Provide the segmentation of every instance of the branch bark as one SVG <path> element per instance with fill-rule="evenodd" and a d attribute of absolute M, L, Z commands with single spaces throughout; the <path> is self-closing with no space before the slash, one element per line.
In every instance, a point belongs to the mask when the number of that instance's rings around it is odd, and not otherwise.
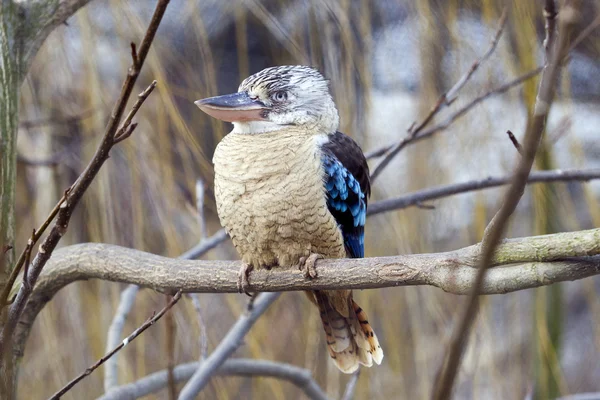
<path fill-rule="evenodd" d="M 81 280 L 98 279 L 139 285 L 167 293 L 180 289 L 184 292 L 237 293 L 237 277 L 241 263 L 237 261 L 194 261 L 168 258 L 118 246 L 103 244 L 80 244 L 56 250 L 44 269 L 15 332 L 14 349 L 16 357 L 22 357 L 24 345 L 37 314 L 58 291 L 70 283 Z M 317 264 L 319 275 L 315 280 L 306 280 L 301 271 L 276 269 L 252 271 L 248 290 L 252 292 L 353 288 L 358 289 L 419 285 L 431 285 L 453 294 L 468 294 L 476 274 L 481 245 L 477 244 L 451 252 L 356 259 L 320 260 Z M 487 273 L 481 289 L 481 294 L 495 294 L 506 293 L 600 274 L 600 229 L 505 240 L 497 247 L 491 269 Z"/>

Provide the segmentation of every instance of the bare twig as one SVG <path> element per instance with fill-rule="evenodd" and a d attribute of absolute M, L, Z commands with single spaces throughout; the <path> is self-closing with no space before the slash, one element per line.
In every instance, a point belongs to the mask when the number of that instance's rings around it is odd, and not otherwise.
<path fill-rule="evenodd" d="M 451 104 L 457 97 L 459 92 L 470 79 L 483 62 L 489 58 L 496 48 L 505 26 L 507 17 L 507 10 L 505 7 L 499 22 L 499 26 L 495 34 L 487 51 L 479 59 L 475 60 L 469 69 L 456 83 L 452 88 L 440 96 L 438 100 L 434 106 L 420 124 L 413 123 L 409 129 L 406 138 L 390 148 L 386 151 L 383 158 L 375 168 L 371 174 L 371 181 L 375 180 L 381 172 L 391 161 L 408 143 L 412 142 L 443 108 Z"/>
<path fill-rule="evenodd" d="M 550 52 L 552 48 L 553 50 L 556 28 L 556 17 L 558 13 L 556 7 L 555 0 L 545 0 L 543 12 L 545 20 L 545 38 L 543 44 L 545 50 L 546 56 L 546 62 L 550 62 Z"/>
<path fill-rule="evenodd" d="M 447 197 L 453 195 L 505 185 L 511 183 L 512 176 L 503 176 L 501 177 L 490 177 L 483 179 L 438 186 L 410 193 L 398 197 L 372 202 L 367 210 L 367 215 L 374 215 L 389 211 L 396 210 L 418 205 L 424 202 Z M 528 184 L 543 182 L 554 182 L 587 181 L 600 179 L 600 169 L 586 169 L 582 170 L 572 169 L 567 170 L 556 170 L 536 171 L 531 173 L 527 180 Z"/>
<path fill-rule="evenodd" d="M 185 253 L 180 256 L 180 258 L 185 259 L 194 259 L 199 257 L 208 251 L 214 248 L 224 241 L 228 238 L 227 234 L 224 229 L 221 229 L 208 238 L 202 241 L 192 248 Z"/>
<path fill-rule="evenodd" d="M 515 148 L 518 152 L 520 154 L 522 154 L 522 148 L 520 144 L 512 132 L 513 131 L 507 130 L 506 132 L 510 140 Z"/>
<path fill-rule="evenodd" d="M 26 254 L 23 272 L 23 276 L 22 283 L 24 286 L 29 284 L 28 283 L 27 277 L 29 268 L 31 253 L 33 248 L 36 232 L 34 228 L 31 236 L 28 240 L 27 245 L 25 249 Z M 32 288 L 28 288 L 29 291 Z"/>
<path fill-rule="evenodd" d="M 119 305 L 109 328 L 107 338 L 106 353 L 108 353 L 117 346 L 120 340 L 124 325 L 128 315 L 132 308 L 139 290 L 139 286 L 135 285 L 129 285 L 126 289 L 121 292 Z M 117 357 L 115 356 L 106 361 L 104 369 L 104 391 L 107 392 L 118 385 L 118 368 Z"/>
<path fill-rule="evenodd" d="M 158 82 L 155 79 L 144 91 L 139 94 L 136 102 L 124 120 L 116 133 L 114 137 L 114 143 L 117 143 L 123 140 L 131 134 L 131 132 L 134 128 L 130 127 L 136 124 L 131 125 L 132 120 L 139 110 L 142 105 L 155 88 Z M 134 59 L 133 63 L 136 65 L 136 61 Z M 135 49 L 135 44 L 131 46 Z"/>
<path fill-rule="evenodd" d="M 200 359 L 201 361 L 206 359 L 208 354 L 208 349 L 207 330 L 202 315 L 202 310 L 200 301 L 198 293 L 189 293 L 189 297 L 191 298 L 198 317 L 198 321 L 200 333 Z"/>
<path fill-rule="evenodd" d="M 167 387 L 168 387 L 169 400 L 176 400 L 177 396 L 177 392 L 176 383 L 174 377 L 173 369 L 175 368 L 175 361 L 174 357 L 176 328 L 175 323 L 173 319 L 172 314 L 168 314 L 165 318 L 166 340 L 168 383 Z M 171 300 L 171 295 L 166 295 L 167 305 Z"/>
<path fill-rule="evenodd" d="M 587 27 L 582 30 L 579 34 L 573 41 L 570 47 L 569 52 L 571 51 L 576 47 L 594 31 L 599 25 L 600 27 L 600 13 Z"/>
<path fill-rule="evenodd" d="M 507 222 L 514 211 L 521 198 L 532 166 L 547 118 L 550 106 L 554 97 L 555 87 L 560 71 L 564 51 L 568 49 L 570 34 L 574 25 L 578 11 L 572 3 L 567 3 L 562 10 L 559 18 L 560 26 L 559 35 L 557 43 L 551 50 L 550 60 L 544 70 L 539 87 L 532 121 L 526 132 L 523 145 L 523 153 L 514 175 L 514 179 L 505 196 L 503 204 L 486 229 L 482 243 L 482 252 L 478 270 L 466 306 L 462 312 L 458 326 L 452 337 L 446 357 L 439 371 L 434 392 L 434 399 L 439 400 L 451 398 L 455 379 L 462 359 L 463 351 L 466 345 L 471 327 L 475 318 L 478 308 L 478 300 L 487 270 L 491 263 L 498 243 L 503 233 Z"/>
<path fill-rule="evenodd" d="M 600 400 L 600 392 L 589 392 L 587 393 L 579 393 L 565 396 L 555 399 L 558 400 Z"/>
<path fill-rule="evenodd" d="M 271 377 L 288 381 L 299 387 L 310 400 L 327 400 L 328 398 L 312 377 L 311 371 L 287 364 L 255 359 L 228 359 L 215 371 L 215 375 L 230 375 Z M 147 376 L 135 382 L 121 386 L 102 396 L 97 400 L 133 400 L 154 393 L 164 388 L 167 383 L 167 371 L 163 370 Z M 199 362 L 181 364 L 174 368 L 174 378 L 177 383 L 187 381 L 199 367 Z"/>
<path fill-rule="evenodd" d="M 251 311 L 242 314 L 238 320 L 209 357 L 202 362 L 182 390 L 179 397 L 180 400 L 189 400 L 194 399 L 197 395 L 205 386 L 213 375 L 238 347 L 242 345 L 244 337 L 256 321 L 277 298 L 279 297 L 280 293 L 262 293 L 258 295 Z"/>
<path fill-rule="evenodd" d="M 136 44 L 133 42 L 130 43 L 131 51 L 132 62 L 134 66 L 134 67 L 138 67 L 139 63 L 139 59 L 138 58 Z"/>
<path fill-rule="evenodd" d="M 474 99 L 458 110 L 449 116 L 442 122 L 429 128 L 424 130 L 412 138 L 406 138 L 399 142 L 393 145 L 388 145 L 366 153 L 365 155 L 367 159 L 378 157 L 386 154 L 390 154 L 395 149 L 401 150 L 408 145 L 429 137 L 438 132 L 448 128 L 454 122 L 466 114 L 477 105 L 491 97 L 504 93 L 511 89 L 520 85 L 524 82 L 536 76 L 542 71 L 543 67 L 539 67 L 514 79 L 502 85 L 490 90 Z"/>
<path fill-rule="evenodd" d="M 90 374 L 120 350 L 136 338 L 147 329 L 154 324 L 168 311 L 178 302 L 181 297 L 182 292 L 179 290 L 167 305 L 157 313 L 147 320 L 130 335 L 111 351 L 101 358 L 95 363 L 53 395 L 49 400 L 58 400 L 80 381 Z"/>
<path fill-rule="evenodd" d="M 471 110 L 474 106 L 493 96 L 504 93 L 509 90 L 518 86 L 542 72 L 543 67 L 539 67 L 522 75 L 496 88 L 489 91 L 478 97 L 450 116 L 443 122 L 422 132 L 421 134 L 417 135 L 410 141 L 406 138 L 395 144 L 387 145 L 365 153 L 367 159 L 377 158 L 388 154 L 399 146 L 398 152 L 408 145 L 429 137 L 436 133 L 449 127 L 451 124 Z M 577 37 L 571 44 L 569 48 L 569 53 L 575 48 L 595 30 L 600 26 L 600 15 L 598 15 Z M 414 122 L 408 130 L 414 130 L 415 123 Z"/>
<path fill-rule="evenodd" d="M 137 123 L 134 123 L 125 128 L 123 132 L 115 136 L 114 141 L 113 143 L 116 144 L 130 137 L 133 132 L 137 127 Z"/>
<path fill-rule="evenodd" d="M 29 285 L 23 285 L 9 310 L 7 319 L 0 336 L 0 354 L 9 348 L 14 330 L 24 310 L 30 295 L 39 275 L 49 259 L 57 245 L 66 231 L 73 211 L 107 159 L 114 142 L 115 135 L 118 131 L 121 118 L 126 108 L 127 102 L 133 89 L 141 68 L 145 59 L 168 4 L 170 0 L 159 0 L 151 21 L 140 46 L 137 62 L 129 68 L 128 74 L 122 86 L 120 95 L 111 114 L 103 139 L 91 161 L 73 185 L 59 208 L 55 223 L 48 236 L 40 246 L 38 252 L 31 265 L 30 272 L 27 277 Z M 0 299 L 4 303 L 7 294 L 3 293 Z M 7 285 L 9 292 L 12 286 Z"/>
<path fill-rule="evenodd" d="M 360 373 L 361 369 L 359 368 L 350 378 L 346 386 L 344 393 L 342 397 L 342 400 L 351 400 L 354 398 L 354 394 Z"/>
<path fill-rule="evenodd" d="M 492 54 L 495 50 L 502 34 L 507 21 L 508 11 L 507 7 L 504 7 L 498 23 L 498 28 L 491 42 L 489 47 L 482 57 L 475 61 L 470 68 L 448 92 L 445 97 L 447 104 L 452 103 L 457 97 L 459 92 L 469 80 L 483 62 L 485 62 Z"/>
<path fill-rule="evenodd" d="M 32 241 L 31 245 L 28 243 L 27 247 L 22 251 L 12 271 L 7 282 L 7 285 L 0 296 L 0 309 L 5 305 L 12 290 L 13 285 L 16 280 L 18 275 L 20 272 L 28 254 L 37 242 L 58 213 L 62 205 L 66 199 L 71 189 L 71 187 L 64 192 L 62 197 L 51 211 L 47 218 L 35 232 L 30 239 Z"/>

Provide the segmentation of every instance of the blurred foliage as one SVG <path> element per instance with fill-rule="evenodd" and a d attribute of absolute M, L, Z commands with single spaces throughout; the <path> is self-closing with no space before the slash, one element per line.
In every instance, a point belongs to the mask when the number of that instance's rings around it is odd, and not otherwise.
<path fill-rule="evenodd" d="M 329 78 L 341 117 L 341 128 L 369 150 L 402 137 L 410 123 L 426 113 L 436 100 L 472 64 L 474 57 L 460 56 L 451 64 L 441 62 L 445 55 L 476 42 L 486 48 L 504 3 L 498 0 L 472 1 L 267 0 L 224 1 L 173 0 L 140 78 L 139 92 L 154 78 L 160 84 L 138 114 L 139 126 L 132 138 L 117 147 L 74 217 L 62 245 L 89 241 L 112 243 L 175 257 L 196 243 L 200 236 L 194 189 L 198 178 L 207 184 L 206 221 L 210 233 L 219 229 L 212 193 L 212 151 L 229 127 L 199 112 L 192 103 L 198 98 L 235 91 L 241 79 L 269 65 L 300 63 L 315 65 Z M 32 227 L 37 226 L 92 156 L 129 63 L 129 41 L 138 41 L 153 8 L 150 1 L 95 0 L 53 33 L 38 54 L 22 89 L 17 200 L 18 249 L 23 247 Z M 534 343 L 557 361 L 550 370 L 559 394 L 599 390 L 600 320 L 597 278 L 564 285 L 563 310 L 564 345 L 558 353 L 547 323 L 536 320 L 547 311 L 532 313 L 541 300 L 531 291 L 485 298 L 457 385 L 457 398 L 523 398 L 534 386 Z M 430 288 L 413 287 L 359 292 L 355 295 L 376 329 L 386 355 L 382 366 L 362 370 L 357 387 L 356 399 L 429 398 L 436 370 L 450 337 L 456 311 L 464 299 Z M 123 286 L 90 280 L 63 289 L 38 317 L 21 368 L 19 386 L 21 399 L 45 398 L 104 354 L 107 332 Z M 456 129 L 405 150 L 402 163 L 390 167 L 374 189 L 374 199 L 456 180 L 456 170 L 466 169 L 474 179 L 493 174 L 491 156 L 500 158 L 501 171 L 510 172 L 516 155 L 504 135 L 509 114 L 524 114 L 532 106 L 537 85 L 534 80 L 502 97 L 502 107 L 482 105 L 476 110 L 478 122 L 463 121 Z M 478 241 L 502 191 L 492 190 L 437 202 L 434 210 L 414 208 L 371 218 L 367 225 L 366 256 L 447 250 Z M 236 355 L 287 362 L 308 368 L 332 398 L 339 398 L 348 379 L 329 362 L 318 314 L 301 293 L 287 293 L 257 323 Z M 512 224 L 511 235 L 525 235 L 555 230 L 574 230 L 600 225 L 597 196 L 588 186 L 557 184 L 552 189 L 538 186 L 532 197 L 530 189 Z M 506 46 L 499 48 L 497 62 L 515 76 L 536 66 L 543 36 L 542 2 L 511 1 Z M 374 50 L 385 27 L 406 25 L 415 20 L 417 47 L 398 58 L 419 60 L 416 87 L 376 84 L 384 77 Z M 130 382 L 167 366 L 167 333 L 163 320 L 119 353 L 120 383 Z M 300 392 L 290 384 L 266 378 L 215 377 L 200 399 L 302 398 Z M 201 295 L 210 352 L 244 308 L 245 296 Z M 176 363 L 198 359 L 200 342 L 196 311 L 186 298 L 172 311 L 176 330 L 174 357 Z M 124 332 L 132 331 L 164 303 L 164 297 L 149 290 L 142 290 Z M 100 369 L 80 383 L 65 399 L 93 398 L 103 393 Z M 576 140 L 547 142 L 547 152 L 570 153 L 577 167 L 585 166 L 584 147 Z M 580 55 L 597 63 L 600 44 L 596 34 L 582 44 Z M 464 15 L 488 29 L 467 38 L 457 26 Z M 208 260 L 237 257 L 229 242 L 207 254 Z M 568 111 L 576 107 L 566 75 L 559 100 Z M 465 89 L 467 94 L 487 89 L 485 80 L 500 81 L 492 68 L 482 80 Z M 597 15 L 597 2 L 586 2 L 582 28 Z M 407 66 L 387 61 L 387 69 L 400 72 Z M 31 161 L 51 161 L 49 166 L 33 166 Z M 597 107 L 597 97 L 581 99 Z M 167 397 L 165 390 L 154 398 Z"/>

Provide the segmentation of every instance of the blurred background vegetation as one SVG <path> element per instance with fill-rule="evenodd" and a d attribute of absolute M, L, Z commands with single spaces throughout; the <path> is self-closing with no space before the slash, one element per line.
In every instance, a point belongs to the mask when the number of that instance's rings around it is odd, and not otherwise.
<path fill-rule="evenodd" d="M 220 229 L 212 193 L 212 152 L 229 127 L 198 112 L 193 100 L 236 91 L 241 79 L 270 65 L 311 64 L 328 76 L 341 115 L 341 130 L 355 138 L 366 151 L 400 140 L 413 121 L 419 120 L 488 47 L 504 4 L 509 8 L 508 26 L 496 52 L 464 89 L 454 107 L 543 63 L 543 1 L 341 0 L 172 0 L 139 80 L 139 92 L 155 78 L 160 84 L 138 114 L 139 126 L 131 139 L 118 146 L 80 205 L 62 245 L 84 242 L 112 243 L 174 257 L 196 244 L 202 234 L 196 209 L 196 180 L 207 185 L 204 208 L 209 235 Z M 40 51 L 22 88 L 17 199 L 18 250 L 24 246 L 33 226 L 38 226 L 93 154 L 130 61 L 129 42 L 139 42 L 155 4 L 147 0 L 94 0 L 50 36 Z M 539 399 L 586 391 L 600 391 L 600 279 L 592 279 L 484 299 L 457 384 L 457 398 L 522 399 L 535 388 Z M 418 399 L 430 397 L 435 373 L 442 359 L 462 298 L 432 288 L 411 287 L 357 292 L 357 301 L 367 310 L 386 354 L 382 366 L 361 370 L 356 399 Z M 509 129 L 521 138 L 537 89 L 536 80 L 486 102 L 449 129 L 402 152 L 374 185 L 374 200 L 435 185 L 509 173 L 519 157 L 504 133 Z M 20 399 L 46 398 L 104 354 L 107 330 L 116 309 L 123 285 L 92 281 L 74 284 L 59 293 L 39 316 L 27 345 L 19 379 Z M 451 250 L 477 242 L 497 207 L 502 188 L 435 201 L 435 208 L 412 208 L 370 218 L 367 224 L 366 256 Z M 598 101 L 600 97 L 600 42 L 596 32 L 577 49 L 561 81 L 558 99 L 552 110 L 538 168 L 592 167 L 600 164 Z M 329 362 L 318 314 L 301 293 L 286 293 L 257 323 L 236 355 L 287 362 L 310 369 L 331 398 L 340 398 L 348 378 Z M 530 186 L 510 226 L 510 237 L 600 227 L 599 185 L 574 183 Z M 119 353 L 120 383 L 126 383 L 166 367 L 168 350 L 167 325 L 164 319 Z M 302 399 L 302 393 L 289 383 L 263 378 L 215 377 L 200 399 Z M 215 346 L 245 307 L 245 295 L 200 295 L 204 320 L 208 322 L 209 351 Z M 172 310 L 176 342 L 173 356 L 176 364 L 199 359 L 200 333 L 193 304 L 186 298 Z M 165 304 L 165 296 L 144 289 L 139 295 L 124 331 L 128 333 Z M 77 385 L 65 398 L 93 398 L 102 394 L 102 373 L 100 369 Z M 579 30 L 586 26 L 600 12 L 600 1 L 586 0 Z M 238 257 L 228 241 L 204 256 L 208 259 L 230 259 Z M 154 398 L 168 397 L 165 390 Z"/>

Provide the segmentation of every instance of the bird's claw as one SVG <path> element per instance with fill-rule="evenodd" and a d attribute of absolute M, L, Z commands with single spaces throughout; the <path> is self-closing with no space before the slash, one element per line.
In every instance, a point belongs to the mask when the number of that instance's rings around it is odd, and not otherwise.
<path fill-rule="evenodd" d="M 253 266 L 247 263 L 243 263 L 239 271 L 238 276 L 237 288 L 239 293 L 244 293 L 249 296 L 251 296 L 247 291 L 249 284 L 250 286 L 249 279 L 249 273 L 253 270 Z"/>
<path fill-rule="evenodd" d="M 316 253 L 312 253 L 307 257 L 301 257 L 299 261 L 299 269 L 303 272 L 306 279 L 313 279 L 318 276 L 316 268 L 316 260 L 325 258 L 321 255 Z"/>

